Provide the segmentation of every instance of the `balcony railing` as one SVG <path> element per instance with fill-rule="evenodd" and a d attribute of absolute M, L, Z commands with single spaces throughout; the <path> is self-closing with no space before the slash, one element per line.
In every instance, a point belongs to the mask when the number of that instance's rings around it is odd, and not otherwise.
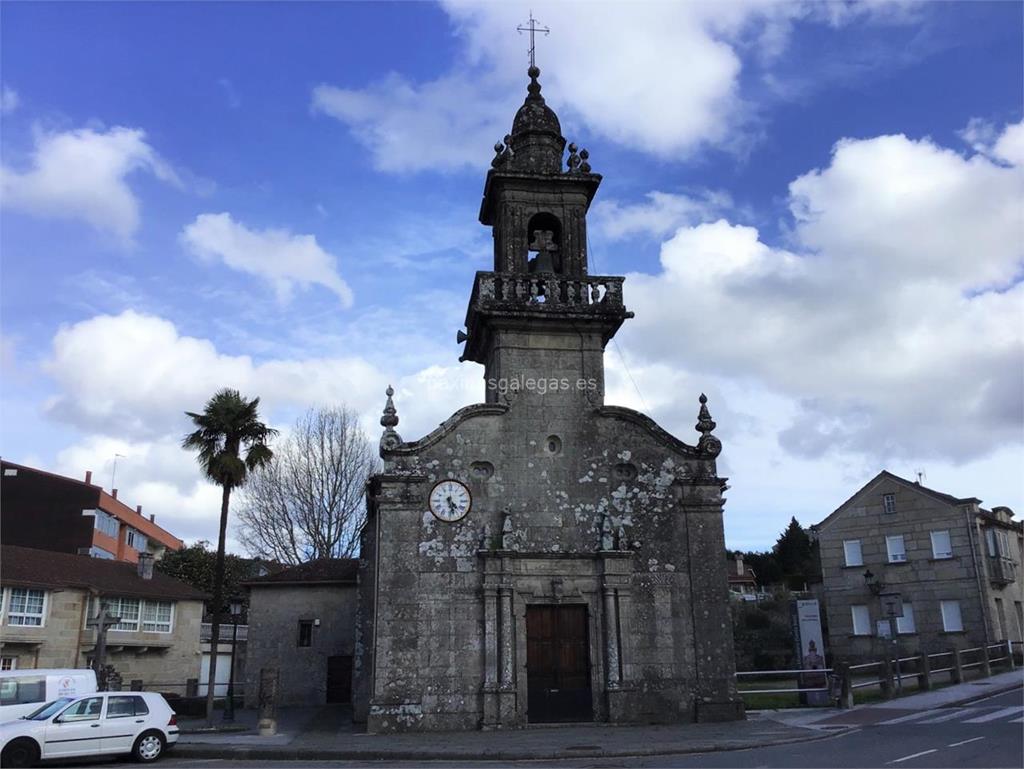
<path fill-rule="evenodd" d="M 1017 567 L 1016 563 L 1013 559 L 1002 556 L 988 556 L 989 572 L 989 577 L 992 582 L 1003 585 L 1013 583 L 1016 579 L 1016 573 Z"/>
<path fill-rule="evenodd" d="M 234 625 L 227 623 L 223 623 L 220 625 L 219 638 L 219 643 L 229 643 L 232 641 Z M 212 633 L 211 631 L 212 623 L 201 623 L 200 642 L 210 642 Z M 237 627 L 237 641 L 247 641 L 248 631 L 248 625 L 239 624 Z"/>
<path fill-rule="evenodd" d="M 531 310 L 580 310 L 598 312 L 621 312 L 623 308 L 622 285 L 624 278 L 617 276 L 603 276 L 567 277 L 552 273 L 515 274 L 509 273 L 479 272 L 476 279 L 471 306 L 484 309 L 497 305 L 504 306 L 512 305 Z"/>

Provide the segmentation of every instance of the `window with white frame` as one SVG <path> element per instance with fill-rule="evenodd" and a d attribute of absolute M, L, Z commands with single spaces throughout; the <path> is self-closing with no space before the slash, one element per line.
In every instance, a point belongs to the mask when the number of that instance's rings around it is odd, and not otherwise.
<path fill-rule="evenodd" d="M 961 615 L 960 602 L 956 600 L 942 600 L 940 604 L 944 632 L 959 632 L 963 630 L 963 627 Z"/>
<path fill-rule="evenodd" d="M 171 632 L 173 611 L 171 601 L 153 601 L 147 600 L 143 602 L 142 615 L 142 629 L 146 632 L 154 632 L 167 633 Z"/>
<path fill-rule="evenodd" d="M 859 566 L 863 565 L 861 542 L 858 538 L 854 540 L 844 540 L 843 544 L 845 561 L 845 566 Z"/>
<path fill-rule="evenodd" d="M 989 556 L 997 556 L 1010 557 L 1009 538 L 1006 531 L 991 527 L 986 529 L 986 537 L 988 544 Z"/>
<path fill-rule="evenodd" d="M 905 562 L 907 560 L 904 539 L 903 535 L 891 535 L 886 537 L 886 542 L 888 557 L 888 561 L 891 563 Z"/>
<path fill-rule="evenodd" d="M 89 550 L 89 555 L 95 558 L 111 560 L 116 558 L 114 554 L 102 548 L 93 545 Z"/>
<path fill-rule="evenodd" d="M 21 588 L 11 588 L 9 595 L 7 613 L 7 624 L 25 626 L 43 626 L 44 622 L 45 602 L 45 591 Z"/>
<path fill-rule="evenodd" d="M 901 634 L 911 634 L 916 633 L 916 626 L 913 608 L 913 604 L 909 602 L 903 602 L 903 612 L 902 616 L 896 618 L 896 624 L 897 632 Z"/>
<path fill-rule="evenodd" d="M 883 494 L 883 509 L 886 514 L 896 513 L 895 495 L 893 494 Z"/>
<path fill-rule="evenodd" d="M 108 616 L 120 618 L 120 622 L 109 627 L 111 631 L 124 632 L 134 632 L 139 630 L 140 604 L 140 599 L 124 598 L 104 598 L 104 602 L 107 607 Z M 94 611 L 93 616 L 98 612 Z"/>
<path fill-rule="evenodd" d="M 139 551 L 145 551 L 148 545 L 148 541 L 146 537 L 135 529 L 130 528 L 127 530 L 126 541 L 127 545 Z"/>
<path fill-rule="evenodd" d="M 947 559 L 952 558 L 952 551 L 950 535 L 948 529 L 943 531 L 934 531 L 930 532 L 932 551 L 934 559 Z"/>
<path fill-rule="evenodd" d="M 17 658 L 8 656 L 6 657 L 0 657 L 0 671 L 8 671 L 17 669 Z"/>
<path fill-rule="evenodd" d="M 871 631 L 871 624 L 869 611 L 867 605 L 852 605 L 851 612 L 854 635 L 870 635 Z"/>
<path fill-rule="evenodd" d="M 114 538 L 118 537 L 120 523 L 115 517 L 101 510 L 97 509 L 95 512 L 95 528 L 105 534 Z"/>

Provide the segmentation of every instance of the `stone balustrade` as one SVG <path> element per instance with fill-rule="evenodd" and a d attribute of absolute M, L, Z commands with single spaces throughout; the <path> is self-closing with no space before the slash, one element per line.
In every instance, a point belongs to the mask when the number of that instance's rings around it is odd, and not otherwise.
<path fill-rule="evenodd" d="M 487 272 L 477 272 L 470 306 L 482 309 L 492 306 L 517 306 L 532 310 L 580 310 L 596 312 L 623 312 L 622 286 L 624 278 L 619 276 L 601 276 L 569 277 L 551 273 L 528 273 L 518 274 Z"/>

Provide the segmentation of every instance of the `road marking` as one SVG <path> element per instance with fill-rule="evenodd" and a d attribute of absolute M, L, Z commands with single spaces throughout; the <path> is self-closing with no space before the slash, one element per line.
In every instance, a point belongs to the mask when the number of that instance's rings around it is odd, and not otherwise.
<path fill-rule="evenodd" d="M 940 723 L 953 720 L 973 712 L 970 708 L 956 708 L 937 716 L 936 716 L 917 722 L 917 724 L 931 724 Z"/>
<path fill-rule="evenodd" d="M 946 747 L 956 747 L 960 746 L 977 741 L 986 739 L 986 737 L 977 737 L 950 744 Z"/>
<path fill-rule="evenodd" d="M 1021 718 L 1012 720 L 1010 723 L 1024 723 L 1024 717 Z"/>
<path fill-rule="evenodd" d="M 931 753 L 937 752 L 937 749 L 931 749 L 912 754 L 886 763 L 888 764 L 895 764 L 899 763 L 922 756 L 927 755 Z"/>
<path fill-rule="evenodd" d="M 1024 706 L 1013 706 L 1011 707 L 1003 708 L 991 713 L 986 714 L 975 718 L 965 720 L 963 723 L 973 724 L 978 723 L 982 723 L 1017 714 L 1024 710 Z"/>
<path fill-rule="evenodd" d="M 889 725 L 898 724 L 911 721 L 931 715 L 935 711 L 926 710 L 879 722 L 875 725 Z"/>

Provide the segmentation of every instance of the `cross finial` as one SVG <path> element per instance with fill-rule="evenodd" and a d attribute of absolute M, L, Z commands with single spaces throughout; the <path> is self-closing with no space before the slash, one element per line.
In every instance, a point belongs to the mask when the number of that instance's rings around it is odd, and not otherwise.
<path fill-rule="evenodd" d="M 527 26 L 519 25 L 516 30 L 520 33 L 529 31 L 530 35 L 529 60 L 531 69 L 535 67 L 535 34 L 539 32 L 545 35 L 550 34 L 550 29 L 546 27 L 538 26 L 537 21 L 532 15 L 532 10 L 530 10 L 529 22 Z"/>

